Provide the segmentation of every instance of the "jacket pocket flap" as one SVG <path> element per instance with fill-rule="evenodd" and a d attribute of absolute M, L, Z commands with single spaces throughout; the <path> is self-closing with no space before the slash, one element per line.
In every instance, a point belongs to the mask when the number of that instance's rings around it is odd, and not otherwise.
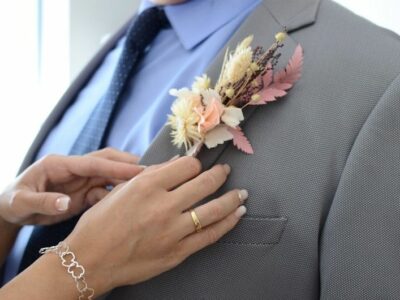
<path fill-rule="evenodd" d="M 278 244 L 286 226 L 287 221 L 287 217 L 245 217 L 240 220 L 238 225 L 231 231 L 224 236 L 218 243 L 246 245 L 271 245 Z"/>

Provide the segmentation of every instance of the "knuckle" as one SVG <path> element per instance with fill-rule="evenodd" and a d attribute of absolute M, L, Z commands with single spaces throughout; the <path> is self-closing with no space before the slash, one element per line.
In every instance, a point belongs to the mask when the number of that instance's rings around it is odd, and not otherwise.
<path fill-rule="evenodd" d="M 162 249 L 169 250 L 171 248 L 172 240 L 171 236 L 167 234 L 164 234 L 158 237 L 158 244 L 161 250 Z M 159 221 L 161 223 L 163 223 L 163 221 L 161 220 L 156 220 Z M 163 224 L 159 224 L 161 225 Z"/>
<path fill-rule="evenodd" d="M 201 171 L 201 165 L 200 161 L 196 158 L 192 157 L 183 157 L 185 158 L 181 158 L 184 160 L 185 164 L 190 171 L 191 173 L 195 174 L 199 174 Z"/>
<path fill-rule="evenodd" d="M 163 212 L 167 217 L 175 216 L 178 209 L 179 201 L 177 201 L 177 200 L 179 196 L 175 196 L 177 195 L 173 193 L 167 193 L 165 197 L 164 196 L 165 202 L 164 200 L 162 204 L 163 208 Z"/>
<path fill-rule="evenodd" d="M 87 166 L 89 171 L 92 172 L 93 172 L 97 169 L 98 165 L 98 159 L 92 158 L 91 157 L 88 161 L 88 166 Z"/>
<path fill-rule="evenodd" d="M 206 231 L 206 238 L 209 245 L 210 243 L 210 245 L 215 243 L 219 240 L 219 236 L 217 232 L 214 228 L 207 228 Z"/>
<path fill-rule="evenodd" d="M 203 173 L 203 175 L 201 181 L 201 185 L 205 187 L 213 187 L 217 184 L 217 180 L 214 174 L 210 172 L 206 172 L 208 173 Z"/>
<path fill-rule="evenodd" d="M 105 153 L 106 153 L 110 154 L 116 152 L 117 150 L 115 148 L 111 147 L 107 147 L 104 149 Z"/>
<path fill-rule="evenodd" d="M 217 203 L 210 205 L 209 211 L 210 217 L 214 220 L 220 220 L 223 216 L 223 210 L 221 205 Z"/>
<path fill-rule="evenodd" d="M 167 218 L 168 214 L 164 208 L 165 207 L 158 206 L 158 205 L 152 209 L 153 221 L 153 222 L 158 223 L 158 225 L 162 228 L 166 228 L 163 226 L 166 226 L 168 220 Z M 168 236 L 164 236 L 164 239 L 162 240 L 168 241 Z"/>
<path fill-rule="evenodd" d="M 135 179 L 135 186 L 137 191 L 142 193 L 147 194 L 151 191 L 151 187 L 152 187 L 150 178 L 147 175 L 143 175 Z"/>
<path fill-rule="evenodd" d="M 116 150 L 114 148 L 110 147 L 106 147 L 99 151 L 99 155 L 100 154 L 105 157 L 109 157 L 108 156 L 113 154 Z"/>
<path fill-rule="evenodd" d="M 39 210 L 42 211 L 48 211 L 49 209 L 49 200 L 48 202 L 49 197 L 46 195 L 43 196 L 39 198 L 35 201 L 34 202 L 34 207 Z"/>
<path fill-rule="evenodd" d="M 10 195 L 10 197 L 8 203 L 11 210 L 15 212 L 16 211 L 18 210 L 19 206 L 19 200 L 21 197 L 21 191 L 19 190 L 15 191 Z"/>
<path fill-rule="evenodd" d="M 159 237 L 160 235 L 159 241 L 165 241 L 167 242 L 171 240 L 172 235 L 169 229 L 170 228 L 172 212 L 171 211 L 164 201 L 153 201 L 155 200 L 159 200 L 154 197 L 150 200 L 150 196 L 148 199 L 149 204 L 145 209 L 143 215 L 141 219 L 145 221 L 146 226 L 150 226 L 151 227 L 158 232 Z"/>
<path fill-rule="evenodd" d="M 49 155 L 45 155 L 40 161 L 41 163 L 46 164 L 44 165 L 51 164 L 57 157 L 57 155 L 53 154 L 47 154 Z"/>

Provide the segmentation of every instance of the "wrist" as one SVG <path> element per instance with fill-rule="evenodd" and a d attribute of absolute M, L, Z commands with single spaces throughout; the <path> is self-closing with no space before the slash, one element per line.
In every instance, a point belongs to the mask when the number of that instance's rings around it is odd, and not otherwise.
<path fill-rule="evenodd" d="M 43 269 L 48 275 L 51 278 L 53 286 L 58 287 L 62 287 L 64 294 L 73 296 L 73 299 L 77 299 L 79 296 L 79 294 L 74 281 L 72 277 L 68 273 L 66 268 L 62 266 L 61 259 L 56 255 L 50 253 L 41 256 L 33 266 L 39 268 Z"/>
<path fill-rule="evenodd" d="M 85 266 L 81 262 L 76 252 L 64 241 L 57 244 L 59 245 L 43 248 L 39 252 L 44 255 L 47 254 L 53 254 L 52 256 L 58 257 L 59 263 L 64 269 L 64 273 L 69 275 L 70 281 L 74 282 L 76 289 L 79 294 L 79 299 L 92 299 L 92 297 L 96 297 L 104 293 L 102 289 L 102 285 L 98 285 L 93 286 L 92 283 L 98 281 L 94 281 L 91 283 L 88 282 L 88 273 Z M 97 287 L 97 295 L 95 289 Z"/>
<path fill-rule="evenodd" d="M 91 288 L 95 291 L 95 297 L 101 296 L 103 294 L 111 290 L 115 287 L 112 282 L 111 278 L 112 278 L 111 274 L 104 269 L 103 261 L 100 257 L 98 249 L 91 249 L 90 246 L 91 242 L 90 239 L 86 240 L 79 237 L 75 237 L 73 233 L 65 239 L 65 243 L 69 246 L 71 252 L 73 252 L 76 257 L 76 261 L 84 267 L 85 271 L 85 278 L 88 285 Z"/>

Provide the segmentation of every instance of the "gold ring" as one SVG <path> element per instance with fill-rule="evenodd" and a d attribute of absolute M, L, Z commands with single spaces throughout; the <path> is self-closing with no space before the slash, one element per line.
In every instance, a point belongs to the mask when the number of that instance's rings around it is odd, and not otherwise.
<path fill-rule="evenodd" d="M 193 209 L 191 211 L 190 209 L 190 213 L 195 227 L 196 232 L 200 232 L 202 230 L 202 226 L 197 215 Z"/>

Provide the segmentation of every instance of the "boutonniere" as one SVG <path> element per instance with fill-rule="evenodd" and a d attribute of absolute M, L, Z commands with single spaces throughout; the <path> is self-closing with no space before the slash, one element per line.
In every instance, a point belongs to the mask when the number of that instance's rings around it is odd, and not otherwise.
<path fill-rule="evenodd" d="M 179 148 L 185 147 L 187 155 L 196 156 L 203 145 L 210 149 L 233 139 L 233 144 L 240 150 L 248 154 L 253 154 L 254 150 L 239 124 L 244 120 L 243 110 L 249 105 L 264 105 L 286 95 L 288 91 L 301 76 L 303 61 L 303 52 L 301 46 L 297 46 L 292 57 L 284 69 L 275 72 L 275 68 L 281 55 L 278 50 L 283 47 L 286 33 L 280 32 L 275 36 L 276 40 L 272 46 L 266 50 L 261 47 L 251 48 L 253 36 L 249 36 L 240 43 L 234 51 L 227 50 L 225 56 L 220 75 L 216 84 L 212 87 L 210 78 L 206 75 L 196 78 L 191 88 L 173 89 L 169 93 L 176 98 L 171 108 L 172 114 L 168 116 L 168 124 L 171 128 L 172 143 Z"/>

